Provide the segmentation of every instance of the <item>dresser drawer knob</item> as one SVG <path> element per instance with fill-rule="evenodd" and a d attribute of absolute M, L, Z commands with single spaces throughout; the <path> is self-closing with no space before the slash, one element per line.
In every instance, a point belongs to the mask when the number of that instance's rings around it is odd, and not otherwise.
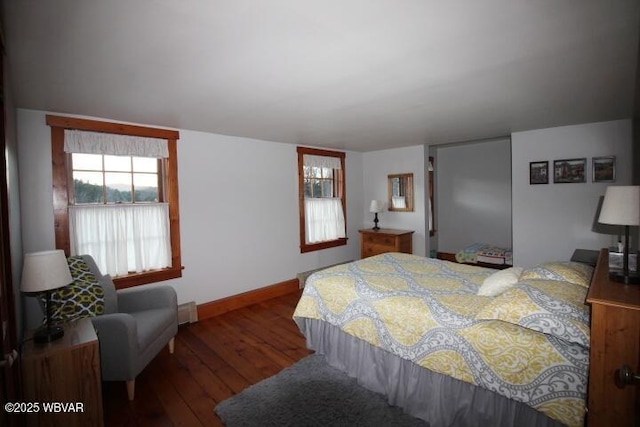
<path fill-rule="evenodd" d="M 623 365 L 618 371 L 617 380 L 617 384 L 621 389 L 627 385 L 640 384 L 640 375 L 636 375 L 628 365 Z"/>

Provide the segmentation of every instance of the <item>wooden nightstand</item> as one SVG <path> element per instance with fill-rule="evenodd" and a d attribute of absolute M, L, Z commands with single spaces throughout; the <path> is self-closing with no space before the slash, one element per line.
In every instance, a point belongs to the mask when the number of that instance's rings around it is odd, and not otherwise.
<path fill-rule="evenodd" d="M 640 285 L 627 285 L 609 280 L 608 250 L 602 248 L 587 296 L 586 302 L 591 305 L 591 336 L 587 423 L 589 427 L 610 426 L 637 426 L 640 421 L 640 380 L 634 380 L 632 375 L 628 376 L 629 385 L 622 385 L 619 376 L 622 368 L 627 366 L 630 374 L 638 375 L 640 367 Z"/>
<path fill-rule="evenodd" d="M 361 258 L 364 258 L 388 252 L 397 252 L 412 253 L 412 236 L 414 231 L 403 230 L 385 229 L 374 230 L 372 229 L 359 230 L 361 237 Z"/>
<path fill-rule="evenodd" d="M 102 389 L 99 344 L 96 332 L 89 318 L 84 318 L 64 325 L 64 336 L 59 340 L 46 344 L 36 344 L 30 338 L 31 334 L 27 334 L 27 341 L 23 344 L 22 359 L 22 366 L 24 397 L 25 402 L 38 403 L 40 410 L 36 413 L 26 413 L 25 418 L 28 426 L 103 426 Z M 66 404 L 74 404 L 76 410 L 82 408 L 82 412 L 46 412 L 44 406 L 55 402 Z"/>

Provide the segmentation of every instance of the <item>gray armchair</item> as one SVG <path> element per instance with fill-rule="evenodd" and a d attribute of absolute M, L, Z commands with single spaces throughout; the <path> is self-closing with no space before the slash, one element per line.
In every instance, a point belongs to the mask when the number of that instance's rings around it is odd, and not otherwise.
<path fill-rule="evenodd" d="M 162 349 L 167 343 L 171 354 L 174 349 L 174 338 L 178 330 L 177 299 L 175 290 L 169 286 L 161 286 L 149 288 L 132 288 L 116 291 L 110 275 L 102 275 L 92 257 L 84 254 L 84 259 L 91 271 L 99 281 L 105 291 L 105 313 L 91 319 L 98 335 L 103 381 L 126 381 L 129 400 L 133 400 L 135 391 L 135 378 Z"/>

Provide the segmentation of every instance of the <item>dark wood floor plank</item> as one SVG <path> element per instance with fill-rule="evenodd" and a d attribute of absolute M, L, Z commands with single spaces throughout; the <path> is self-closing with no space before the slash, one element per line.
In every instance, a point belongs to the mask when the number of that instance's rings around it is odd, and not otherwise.
<path fill-rule="evenodd" d="M 292 317 L 293 309 L 285 312 L 281 306 L 263 303 L 248 307 L 247 307 L 247 310 L 252 313 L 251 318 L 258 320 L 259 319 L 269 323 L 271 328 L 276 327 L 280 333 L 284 336 L 291 339 L 294 344 L 297 345 L 304 342 L 304 338 L 300 333 L 299 329 Z"/>
<path fill-rule="evenodd" d="M 211 371 L 216 376 L 230 389 L 234 392 L 237 393 L 243 390 L 247 387 L 252 384 L 236 370 L 216 353 L 207 342 L 210 338 L 210 334 L 206 328 L 199 328 L 199 324 L 194 324 L 187 327 L 188 329 L 179 332 L 179 338 L 184 341 L 189 347 Z"/>
<path fill-rule="evenodd" d="M 228 336 L 216 318 L 212 318 L 201 324 L 194 325 L 209 348 L 214 352 L 251 384 L 258 382 L 266 375 L 258 366 L 252 364 L 251 359 L 247 359 L 244 354 L 247 348 L 247 345 L 242 335 Z"/>
<path fill-rule="evenodd" d="M 289 359 L 283 360 L 282 353 L 272 351 L 266 342 L 260 337 L 256 337 L 246 330 L 234 322 L 228 320 L 228 318 L 218 320 L 223 329 L 218 331 L 226 334 L 227 339 L 237 339 L 238 333 L 242 330 L 242 338 L 235 344 L 239 346 L 239 352 L 245 361 L 253 364 L 260 372 L 262 376 L 272 376 L 279 372 L 284 366 L 288 366 L 296 361 Z"/>
<path fill-rule="evenodd" d="M 274 362 L 266 353 L 266 348 L 246 331 L 234 323 L 227 320 L 228 316 L 219 316 L 207 322 L 204 327 L 209 329 L 214 336 L 210 338 L 219 342 L 214 349 L 240 372 L 246 378 L 253 383 L 257 382 L 261 378 L 267 377 L 273 375 L 281 370 L 283 366 L 282 363 Z"/>
<path fill-rule="evenodd" d="M 103 383 L 105 426 L 223 426 L 214 411 L 215 405 L 289 366 L 311 353 L 306 347 L 305 341 L 291 317 L 300 296 L 299 291 L 288 295 L 283 296 L 179 328 L 173 355 L 164 349 L 145 369 L 136 379 L 136 396 L 134 401 L 128 401 L 124 382 Z"/>
<path fill-rule="evenodd" d="M 161 372 L 172 385 L 180 396 L 198 419 L 202 425 L 209 426 L 221 424 L 214 414 L 213 409 L 217 403 L 201 385 L 199 381 L 192 375 L 188 368 L 184 365 L 187 361 L 189 357 L 183 355 L 184 349 L 178 348 L 173 354 L 178 353 L 177 357 L 168 357 L 160 358 L 161 364 L 157 364 Z"/>
<path fill-rule="evenodd" d="M 135 391 L 135 400 L 129 401 L 127 396 L 126 387 L 124 382 L 113 382 L 118 385 L 117 393 L 133 413 L 132 423 L 138 426 L 174 426 L 162 403 L 158 398 L 155 389 L 157 386 L 155 379 L 155 371 L 150 363 L 149 369 L 144 371 L 136 378 Z M 156 359 L 162 357 L 163 353 L 161 352 Z"/>
<path fill-rule="evenodd" d="M 236 315 L 227 317 L 225 323 L 229 326 L 240 327 L 244 332 L 244 341 L 253 348 L 253 353 L 260 353 L 262 361 L 267 358 L 278 366 L 278 371 L 285 367 L 295 363 L 296 359 L 289 356 L 278 346 L 278 339 L 269 330 L 265 330 L 265 325 L 257 325 L 254 323 L 248 322 L 246 318 L 239 313 Z"/>
<path fill-rule="evenodd" d="M 205 364 L 206 357 L 201 357 L 192 351 L 184 337 L 186 334 L 180 334 L 177 340 L 177 344 L 175 352 L 177 356 L 184 364 L 189 374 L 211 398 L 216 404 L 234 395 L 234 391 Z"/>
<path fill-rule="evenodd" d="M 184 399 L 177 387 L 171 380 L 174 375 L 175 366 L 169 366 L 170 361 L 165 360 L 175 358 L 164 349 L 155 359 L 153 364 L 151 364 L 145 369 L 146 373 L 145 380 L 149 380 L 151 375 L 153 379 L 152 385 L 154 393 L 160 401 L 167 416 L 174 425 L 181 425 L 198 427 L 202 425 L 190 407 L 188 402 Z M 138 390 L 136 390 L 136 397 L 138 397 Z"/>
<path fill-rule="evenodd" d="M 108 411 L 104 410 L 105 425 L 132 426 L 136 426 L 137 424 L 134 415 L 126 401 L 126 390 L 124 382 L 108 382 L 103 382 L 102 390 L 103 398 L 103 407 L 112 409 Z"/>
<path fill-rule="evenodd" d="M 257 338 L 261 338 L 270 349 L 279 351 L 285 355 L 288 359 L 297 360 L 309 354 L 309 351 L 299 346 L 304 345 L 304 341 L 301 342 L 299 338 L 293 339 L 294 333 L 282 327 L 276 321 L 267 322 L 257 314 L 249 310 L 238 310 L 233 313 L 234 317 L 229 316 L 229 321 L 236 323 Z M 268 329 L 264 329 L 266 324 L 269 325 Z M 301 333 L 297 332 L 298 336 Z"/>

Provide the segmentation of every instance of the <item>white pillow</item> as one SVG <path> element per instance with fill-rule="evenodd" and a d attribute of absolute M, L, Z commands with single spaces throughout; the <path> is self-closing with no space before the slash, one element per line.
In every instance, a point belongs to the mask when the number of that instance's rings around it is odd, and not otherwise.
<path fill-rule="evenodd" d="M 479 289 L 477 294 L 481 296 L 496 296 L 510 288 L 518 282 L 519 278 L 523 271 L 523 267 L 512 267 L 506 269 L 500 270 L 492 274 L 485 279 Z"/>

